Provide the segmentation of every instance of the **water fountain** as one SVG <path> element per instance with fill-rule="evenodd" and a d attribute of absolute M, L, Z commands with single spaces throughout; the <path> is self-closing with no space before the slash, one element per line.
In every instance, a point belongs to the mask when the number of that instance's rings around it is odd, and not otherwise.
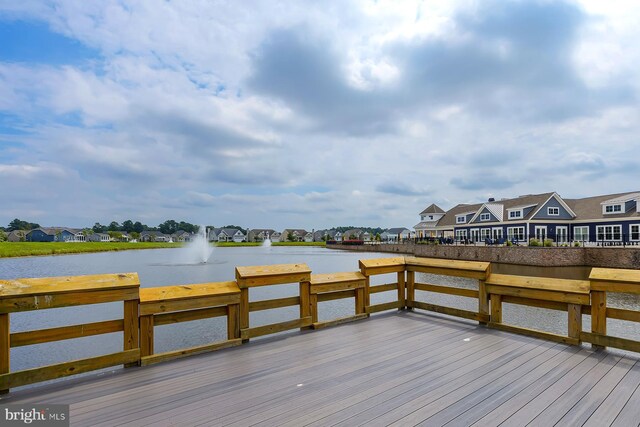
<path fill-rule="evenodd" d="M 272 243 L 270 237 L 268 233 L 265 233 L 265 237 L 262 244 L 262 247 L 271 247 Z"/>
<path fill-rule="evenodd" d="M 195 263 L 206 264 L 213 251 L 213 249 L 209 243 L 208 238 L 208 231 L 205 226 L 200 226 L 200 227 L 196 236 L 186 247 L 186 253 L 190 262 Z"/>

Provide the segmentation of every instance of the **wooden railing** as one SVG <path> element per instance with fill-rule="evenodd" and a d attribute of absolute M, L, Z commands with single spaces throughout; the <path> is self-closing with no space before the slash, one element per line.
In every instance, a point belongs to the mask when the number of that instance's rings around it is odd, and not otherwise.
<path fill-rule="evenodd" d="M 0 391 L 6 392 L 10 388 L 48 380 L 117 365 L 137 364 L 140 359 L 138 316 L 139 294 L 139 279 L 136 273 L 88 276 L 28 279 L 0 281 Z M 108 333 L 124 331 L 123 351 L 111 354 L 18 371 L 10 373 L 10 348 Z M 111 302 L 123 301 L 124 305 L 123 319 L 24 332 L 10 333 L 10 317 L 11 313 Z"/>
<path fill-rule="evenodd" d="M 236 281 L 139 289 L 139 281 L 136 273 L 0 281 L 0 390 L 117 365 L 145 365 L 241 344 L 252 338 L 293 329 L 315 329 L 367 318 L 372 313 L 388 310 L 420 309 L 477 321 L 489 327 L 575 345 L 586 341 L 598 347 L 608 346 L 640 352 L 640 341 L 607 335 L 607 319 L 640 322 L 640 311 L 607 307 L 607 292 L 640 293 L 640 270 L 593 269 L 588 281 L 492 274 L 490 263 L 409 257 L 360 260 L 360 272 L 313 274 L 307 264 L 287 264 L 236 268 Z M 123 351 L 111 354 L 15 372 L 10 372 L 10 348 L 63 340 L 123 331 Z M 31 331 L 10 333 L 10 313 L 109 302 L 124 301 L 124 313 L 121 319 Z M 227 340 L 156 354 L 154 350 L 155 327 L 174 323 L 205 319 L 214 317 L 227 317 Z M 502 315 L 503 302 L 568 312 L 568 334 L 563 335 L 505 324 Z M 299 305 L 299 317 L 285 322 L 250 327 L 249 312 L 280 308 Z M 417 300 L 415 290 L 477 299 L 477 311 L 465 310 Z M 320 302 L 354 297 L 354 315 L 319 322 Z M 250 288 L 298 283 L 298 296 L 250 302 Z M 416 280 L 416 273 L 467 278 L 477 281 L 477 289 L 453 287 L 442 283 L 423 283 Z M 395 291 L 393 301 L 371 305 L 370 294 Z M 371 286 L 371 276 L 395 274 L 396 282 Z M 592 314 L 592 332 L 582 331 L 582 314 Z"/>

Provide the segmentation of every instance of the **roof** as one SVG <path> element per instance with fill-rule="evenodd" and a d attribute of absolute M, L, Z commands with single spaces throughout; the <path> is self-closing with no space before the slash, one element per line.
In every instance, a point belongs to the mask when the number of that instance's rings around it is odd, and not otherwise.
<path fill-rule="evenodd" d="M 403 227 L 398 227 L 394 228 L 391 228 L 387 230 L 386 231 L 390 234 L 399 234 L 405 231 L 411 231 L 407 228 Z"/>
<path fill-rule="evenodd" d="M 443 214 L 446 212 L 438 206 L 434 204 L 431 204 L 420 213 L 420 215 L 425 214 L 433 213 L 438 214 Z"/>
<path fill-rule="evenodd" d="M 282 231 L 284 232 L 282 233 L 289 232 L 302 236 L 306 235 L 309 232 L 303 229 L 286 229 Z"/>
<path fill-rule="evenodd" d="M 612 218 L 640 217 L 640 213 L 635 209 L 629 212 L 624 212 L 613 214 L 603 214 L 602 209 L 602 203 L 619 203 L 636 198 L 631 196 L 640 193 L 619 193 L 617 194 L 613 194 L 597 196 L 579 199 L 564 199 L 566 202 L 576 214 L 575 220 Z"/>
<path fill-rule="evenodd" d="M 38 230 L 48 235 L 54 235 L 54 236 L 58 233 L 65 231 L 72 234 L 76 234 L 82 230 L 78 229 L 77 230 L 79 231 L 71 231 L 75 229 L 71 229 L 66 227 L 40 227 L 29 231 L 27 234 Z"/>
<path fill-rule="evenodd" d="M 226 235 L 231 236 L 235 235 L 238 232 L 242 233 L 243 235 L 245 234 L 241 232 L 243 231 L 233 228 L 222 228 L 220 231 L 225 233 Z"/>

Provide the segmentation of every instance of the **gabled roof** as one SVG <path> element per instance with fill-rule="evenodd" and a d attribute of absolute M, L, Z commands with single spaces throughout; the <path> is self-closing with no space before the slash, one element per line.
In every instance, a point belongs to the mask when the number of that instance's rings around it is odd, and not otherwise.
<path fill-rule="evenodd" d="M 398 227 L 394 228 L 391 228 L 387 230 L 386 231 L 390 234 L 399 234 L 405 231 L 411 231 L 407 228 L 403 227 Z"/>
<path fill-rule="evenodd" d="M 636 200 L 636 201 L 640 200 L 640 192 L 635 192 L 637 193 L 629 193 L 619 196 L 614 197 L 614 198 L 603 201 L 601 204 L 605 204 L 624 203 L 629 201 Z"/>
<path fill-rule="evenodd" d="M 461 204 L 457 205 L 448 211 L 444 215 L 437 224 L 437 227 L 445 227 L 449 226 L 453 227 L 456 223 L 456 216 L 464 214 L 475 213 L 484 204 L 480 203 L 478 204 Z"/>
<path fill-rule="evenodd" d="M 432 213 L 433 214 L 443 214 L 446 212 L 438 206 L 434 204 L 431 204 L 421 212 L 420 211 L 420 215 Z"/>
<path fill-rule="evenodd" d="M 232 228 L 223 228 L 219 231 L 222 232 L 228 236 L 232 236 L 239 232 L 244 235 L 240 230 Z"/>
<path fill-rule="evenodd" d="M 571 216 L 575 218 L 576 217 L 575 213 L 571 208 L 557 193 L 553 192 L 549 197 L 549 198 L 539 205 L 538 208 L 532 211 L 530 216 L 532 217 L 536 215 L 544 205 L 546 205 L 551 198 L 556 198 L 559 202 Z"/>
<path fill-rule="evenodd" d="M 40 227 L 35 229 L 34 229 L 27 232 L 27 235 L 28 234 L 35 231 L 41 231 L 45 234 L 54 236 L 58 233 L 65 231 L 72 234 L 76 234 L 82 230 L 75 231 L 71 231 L 75 229 L 72 229 L 64 227 Z"/>
<path fill-rule="evenodd" d="M 616 194 L 611 194 L 579 199 L 566 199 L 565 202 L 569 205 L 576 215 L 575 220 L 612 218 L 631 217 L 640 217 L 640 213 L 637 212 L 637 209 L 629 212 L 624 212 L 613 214 L 603 214 L 602 209 L 603 202 L 607 203 L 611 200 L 618 200 L 638 193 L 620 193 Z"/>

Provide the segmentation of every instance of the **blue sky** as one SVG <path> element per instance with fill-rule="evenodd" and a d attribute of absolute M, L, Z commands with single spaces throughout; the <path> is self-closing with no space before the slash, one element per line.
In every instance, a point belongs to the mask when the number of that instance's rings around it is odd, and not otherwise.
<path fill-rule="evenodd" d="M 217 225 L 232 223 L 248 227 L 319 229 L 338 225 L 413 226 L 421 210 L 433 202 L 446 209 L 458 204 L 553 190 L 568 198 L 638 190 L 640 55 L 638 46 L 640 7 L 636 2 L 566 1 L 334 1 L 307 3 L 292 1 L 209 2 L 103 1 L 0 1 L 0 201 L 0 225 L 16 217 L 46 225 L 84 226 L 133 219 L 153 225 L 169 219 Z"/>

